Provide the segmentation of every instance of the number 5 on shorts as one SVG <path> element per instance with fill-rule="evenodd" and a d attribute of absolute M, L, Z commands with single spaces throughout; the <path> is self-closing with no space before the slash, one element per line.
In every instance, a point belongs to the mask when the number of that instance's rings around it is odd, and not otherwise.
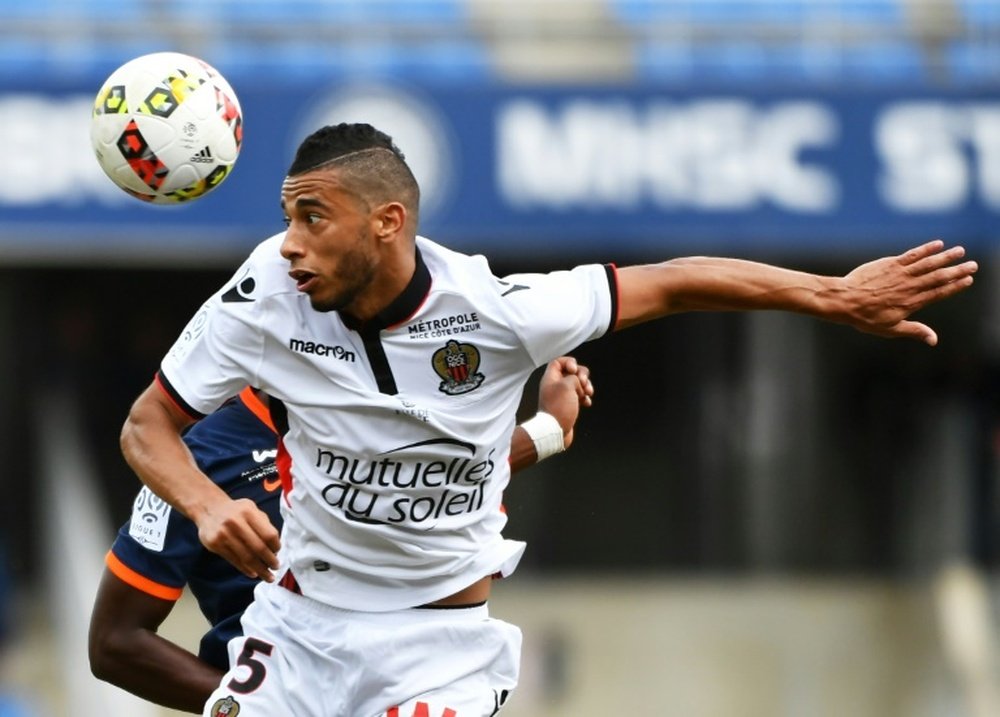
<path fill-rule="evenodd" d="M 231 679 L 227 685 L 229 689 L 240 694 L 248 694 L 259 688 L 266 676 L 267 670 L 266 665 L 260 660 L 255 657 L 256 653 L 260 653 L 265 656 L 270 656 L 273 650 L 273 645 L 256 638 L 246 638 L 241 652 L 236 661 L 237 665 L 247 667 L 251 673 L 243 680 Z"/>

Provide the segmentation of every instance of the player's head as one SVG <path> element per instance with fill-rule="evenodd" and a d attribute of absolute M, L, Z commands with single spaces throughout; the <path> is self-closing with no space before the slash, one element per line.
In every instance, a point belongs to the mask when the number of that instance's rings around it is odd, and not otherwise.
<path fill-rule="evenodd" d="M 287 174 L 292 177 L 318 170 L 329 169 L 336 170 L 345 184 L 357 192 L 359 198 L 371 207 L 391 201 L 402 202 L 412 220 L 416 221 L 419 205 L 419 187 L 402 153 L 390 136 L 368 124 L 360 123 L 354 124 L 342 123 L 323 127 L 307 137 L 299 146 Z"/>
<path fill-rule="evenodd" d="M 308 137 L 300 145 L 282 187 L 282 204 L 289 227 L 281 247 L 282 256 L 291 263 L 291 275 L 300 291 L 307 294 L 314 308 L 321 311 L 345 310 L 363 319 L 384 307 L 400 291 L 399 282 L 412 271 L 419 188 L 402 155 L 389 136 L 366 124 L 342 124 L 324 127 Z"/>

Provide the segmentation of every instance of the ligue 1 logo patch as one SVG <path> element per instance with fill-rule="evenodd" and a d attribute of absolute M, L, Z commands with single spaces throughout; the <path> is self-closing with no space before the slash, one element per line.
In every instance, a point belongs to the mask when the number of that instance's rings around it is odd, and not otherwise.
<path fill-rule="evenodd" d="M 443 379 L 439 386 L 439 390 L 449 395 L 458 395 L 466 393 L 479 387 L 485 379 L 484 375 L 478 372 L 480 361 L 480 351 L 472 345 L 451 340 L 444 347 L 437 350 L 432 356 L 432 365 L 436 373 Z"/>
<path fill-rule="evenodd" d="M 234 700 L 232 696 L 227 697 L 216 701 L 211 708 L 210 713 L 210 717 L 236 717 L 240 711 L 240 704 Z"/>

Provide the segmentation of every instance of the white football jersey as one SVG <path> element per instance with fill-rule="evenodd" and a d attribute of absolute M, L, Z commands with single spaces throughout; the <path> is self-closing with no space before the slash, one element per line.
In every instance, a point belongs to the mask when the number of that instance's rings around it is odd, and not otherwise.
<path fill-rule="evenodd" d="M 617 280 L 612 266 L 591 265 L 560 272 L 494 277 L 485 258 L 461 254 L 419 237 L 417 269 L 406 290 L 376 318 L 354 329 L 339 312 L 316 312 L 288 275 L 289 264 L 279 253 L 283 233 L 260 244 L 231 280 L 197 312 L 162 362 L 159 379 L 165 390 L 195 417 L 209 413 L 249 383 L 272 395 L 272 414 L 283 439 L 279 461 L 285 480 L 281 563 L 293 573 L 304 595 L 331 605 L 353 610 L 387 611 L 423 604 L 448 596 L 486 575 L 512 573 L 524 550 L 524 543 L 504 539 L 501 497 L 509 479 L 509 446 L 523 387 L 532 370 L 607 332 L 616 319 Z"/>

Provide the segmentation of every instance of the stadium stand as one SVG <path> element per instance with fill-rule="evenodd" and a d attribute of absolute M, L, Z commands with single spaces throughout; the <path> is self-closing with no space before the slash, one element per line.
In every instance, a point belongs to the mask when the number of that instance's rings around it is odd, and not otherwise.
<path fill-rule="evenodd" d="M 570 3 L 563 0 L 183 0 L 33 0 L 0 0 L 0 59 L 6 72 L 49 68 L 76 75 L 105 73 L 130 56 L 166 48 L 189 52 L 225 67 L 237 82 L 240 74 L 278 76 L 294 66 L 293 77 L 304 81 L 359 72 L 452 81 L 504 75 L 506 67 L 515 66 L 520 76 L 552 77 L 550 64 L 558 60 L 572 72 L 575 52 L 582 77 L 592 78 L 598 56 L 619 77 L 660 80 L 702 78 L 725 81 L 892 82 L 914 79 L 962 83 L 995 81 L 1000 74 L 1000 3 L 995 0 L 585 0 Z M 500 25 L 479 21 L 484 16 L 505 18 Z M 516 51 L 519 63 L 503 61 Z M 567 45 L 567 34 L 579 41 Z"/>

